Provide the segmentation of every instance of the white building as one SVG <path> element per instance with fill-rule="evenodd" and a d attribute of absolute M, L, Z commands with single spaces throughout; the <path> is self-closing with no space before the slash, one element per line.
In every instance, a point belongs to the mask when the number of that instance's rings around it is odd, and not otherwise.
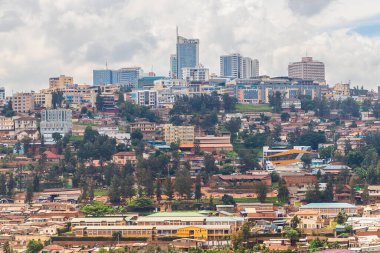
<path fill-rule="evenodd" d="M 308 80 L 312 80 L 320 82 L 325 82 L 325 66 L 323 62 L 318 61 L 314 61 L 312 57 L 302 57 L 302 61 L 300 62 L 294 62 L 289 64 L 288 67 L 288 76 L 291 78 L 298 78 Z"/>
<path fill-rule="evenodd" d="M 159 93 L 155 90 L 134 90 L 133 92 L 132 90 L 131 96 L 135 103 L 141 106 L 146 106 L 154 108 L 157 107 L 157 93 Z"/>
<path fill-rule="evenodd" d="M 209 69 L 207 68 L 205 68 L 201 65 L 194 67 L 190 67 L 182 68 L 182 78 L 187 81 L 197 81 L 201 82 L 208 81 L 209 79 Z"/>
<path fill-rule="evenodd" d="M 42 136 L 43 136 L 46 143 L 54 143 L 52 136 L 53 133 L 59 133 L 62 137 L 68 133 L 72 130 L 72 111 L 68 109 L 50 109 L 42 111 L 41 116 L 40 131 Z"/>
<path fill-rule="evenodd" d="M 241 78 L 247 79 L 245 78 L 250 78 L 259 76 L 259 61 L 256 59 L 252 59 L 249 57 L 242 57 L 241 60 Z"/>

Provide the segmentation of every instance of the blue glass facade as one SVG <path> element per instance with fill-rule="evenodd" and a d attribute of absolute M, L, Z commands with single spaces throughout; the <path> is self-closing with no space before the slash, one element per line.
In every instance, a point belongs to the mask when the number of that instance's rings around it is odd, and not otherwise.
<path fill-rule="evenodd" d="M 200 64 L 199 63 L 199 40 L 195 39 L 187 39 L 183 37 L 179 36 L 177 38 L 176 52 L 177 60 L 177 78 L 182 78 L 182 68 L 189 67 L 195 67 Z"/>
<path fill-rule="evenodd" d="M 93 70 L 93 85 L 96 86 L 104 84 L 112 84 L 112 71 L 110 70 Z"/>

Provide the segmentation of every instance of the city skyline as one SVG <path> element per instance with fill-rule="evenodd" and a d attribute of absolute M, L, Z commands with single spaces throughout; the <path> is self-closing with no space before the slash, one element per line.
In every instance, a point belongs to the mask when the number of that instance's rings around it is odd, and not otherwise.
<path fill-rule="evenodd" d="M 0 86 L 5 86 L 7 93 L 30 89 L 37 90 L 47 86 L 49 77 L 58 76 L 62 74 L 74 77 L 74 83 L 92 84 L 92 70 L 104 68 L 107 61 L 110 69 L 139 66 L 147 72 L 152 69 L 159 75 L 169 76 L 169 56 L 175 52 L 176 24 L 182 37 L 200 39 L 199 63 L 210 69 L 210 73 L 219 73 L 219 56 L 237 52 L 260 60 L 260 73 L 272 76 L 282 76 L 287 74 L 287 65 L 307 55 L 325 63 L 327 84 L 351 81 L 352 85 L 361 85 L 374 90 L 380 81 L 378 52 L 380 48 L 379 30 L 376 25 L 380 22 L 380 3 L 373 1 L 366 1 L 318 0 L 307 3 L 297 0 L 236 2 L 232 1 L 197 1 L 190 3 L 179 1 L 163 1 L 158 5 L 119 0 L 110 2 L 96 1 L 71 1 L 55 3 L 31 0 L 27 2 L 7 1 L 0 1 L 0 37 L 2 44 L 0 51 Z M 150 6 L 150 15 L 146 16 L 146 6 Z M 202 16 L 197 13 L 198 8 L 202 8 Z M 176 15 L 170 15 L 175 9 Z"/>

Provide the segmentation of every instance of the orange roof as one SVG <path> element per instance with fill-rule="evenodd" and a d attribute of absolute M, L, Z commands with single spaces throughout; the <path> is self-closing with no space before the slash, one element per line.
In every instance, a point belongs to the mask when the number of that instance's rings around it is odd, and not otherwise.
<path fill-rule="evenodd" d="M 301 150 L 292 149 L 290 150 L 285 151 L 272 155 L 268 156 L 269 158 L 283 156 L 291 154 L 310 154 L 313 152 Z"/>
<path fill-rule="evenodd" d="M 302 161 L 299 159 L 291 159 L 289 160 L 281 160 L 271 161 L 273 165 L 288 165 Z"/>
<path fill-rule="evenodd" d="M 55 245 L 53 244 L 51 245 L 46 246 L 45 245 L 44 250 L 50 250 L 48 251 L 55 250 L 62 250 L 65 248 L 59 245 Z"/>

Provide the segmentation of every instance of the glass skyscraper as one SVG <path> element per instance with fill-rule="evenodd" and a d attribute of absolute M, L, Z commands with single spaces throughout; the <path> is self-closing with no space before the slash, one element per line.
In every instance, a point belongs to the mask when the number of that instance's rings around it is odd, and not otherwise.
<path fill-rule="evenodd" d="M 112 72 L 113 71 L 105 69 L 107 70 L 93 70 L 93 85 L 96 86 L 106 84 L 111 84 L 113 83 L 112 78 Z"/>
<path fill-rule="evenodd" d="M 132 67 L 130 68 L 122 68 L 118 70 L 93 70 L 93 85 L 96 86 L 104 84 L 118 84 L 134 88 L 137 87 L 138 83 L 138 79 L 142 76 L 142 69 L 139 67 Z"/>
<path fill-rule="evenodd" d="M 176 77 L 180 79 L 182 78 L 182 68 L 189 67 L 195 67 L 199 65 L 199 40 L 197 39 L 187 39 L 181 36 L 177 36 L 176 54 L 177 60 L 177 64 Z"/>

